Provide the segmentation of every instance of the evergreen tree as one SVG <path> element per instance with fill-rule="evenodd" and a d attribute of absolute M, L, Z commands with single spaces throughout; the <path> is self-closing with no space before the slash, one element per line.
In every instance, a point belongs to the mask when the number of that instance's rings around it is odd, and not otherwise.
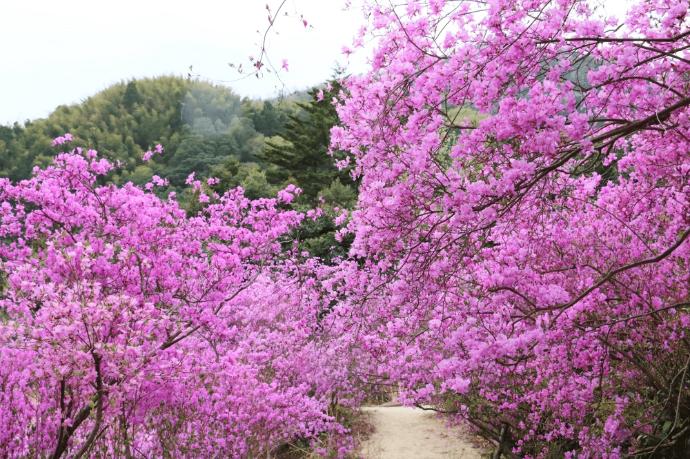
<path fill-rule="evenodd" d="M 141 103 L 141 97 L 138 91 L 135 79 L 127 83 L 124 93 L 123 98 L 123 104 L 127 109 L 131 109 L 137 104 Z"/>
<path fill-rule="evenodd" d="M 261 108 L 253 107 L 248 112 L 249 117 L 252 121 L 256 130 L 264 135 L 268 137 L 278 135 L 284 127 L 288 119 L 288 114 L 286 111 L 276 107 L 271 101 L 265 101 L 261 103 Z"/>
<path fill-rule="evenodd" d="M 336 151 L 333 156 L 329 155 L 330 137 L 330 129 L 338 123 L 338 115 L 332 100 L 341 90 L 340 84 L 335 80 L 328 83 L 325 88 L 313 88 L 308 93 L 310 100 L 306 102 L 298 102 L 299 112 L 290 115 L 280 135 L 269 138 L 260 156 L 266 165 L 266 176 L 269 182 L 280 187 L 292 183 L 302 188 L 303 193 L 296 203 L 304 210 L 317 206 L 323 210 L 324 216 L 315 220 L 307 219 L 293 233 L 292 238 L 298 241 L 300 248 L 328 263 L 347 254 L 351 240 L 337 241 L 335 237 L 336 228 L 332 218 L 344 209 L 353 208 L 357 198 L 356 185 L 347 171 L 339 171 L 334 162 L 342 156 Z"/>
<path fill-rule="evenodd" d="M 320 192 L 338 178 L 342 183 L 353 184 L 346 171 L 339 171 L 334 164 L 334 158 L 328 154 L 330 139 L 330 130 L 338 121 L 338 115 L 331 101 L 333 96 L 341 90 L 340 84 L 334 80 L 329 83 L 330 90 L 314 88 L 307 93 L 311 96 L 310 102 L 301 102 L 297 104 L 301 110 L 297 113 L 290 115 L 279 137 L 269 138 L 260 156 L 263 161 L 272 167 L 266 168 L 269 182 L 277 184 L 293 181 L 303 190 L 303 199 L 313 203 L 317 201 Z"/>

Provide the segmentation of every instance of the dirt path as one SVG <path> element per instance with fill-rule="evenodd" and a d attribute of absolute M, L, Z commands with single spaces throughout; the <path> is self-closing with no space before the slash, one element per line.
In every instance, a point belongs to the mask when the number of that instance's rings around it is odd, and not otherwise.
<path fill-rule="evenodd" d="M 414 408 L 395 406 L 378 406 L 362 408 L 367 412 L 374 427 L 374 431 L 370 438 L 363 443 L 360 450 L 361 456 L 365 459 L 480 459 L 482 451 L 473 445 L 467 440 L 467 436 L 457 429 L 448 428 L 433 412 Z"/>

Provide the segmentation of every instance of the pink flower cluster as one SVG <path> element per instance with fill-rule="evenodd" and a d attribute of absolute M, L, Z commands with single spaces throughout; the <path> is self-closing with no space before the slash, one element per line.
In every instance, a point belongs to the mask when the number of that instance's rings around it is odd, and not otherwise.
<path fill-rule="evenodd" d="M 145 163 L 146 162 L 152 159 L 154 155 L 162 155 L 164 151 L 164 149 L 162 145 L 161 144 L 157 144 L 153 150 L 148 150 L 142 155 L 142 159 Z"/>
<path fill-rule="evenodd" d="M 369 34 L 379 38 L 369 73 L 347 79 L 344 103 L 337 106 L 343 126 L 332 129 L 333 149 L 348 150 L 361 184 L 358 205 L 347 226 L 356 236 L 350 252 L 359 262 L 342 276 L 350 299 L 341 305 L 342 317 L 351 317 L 360 335 L 360 346 L 379 362 L 377 377 L 401 386 L 405 402 L 436 404 L 470 422 L 485 436 L 503 444 L 503 450 L 524 457 L 618 457 L 625 454 L 677 454 L 690 448 L 690 329 L 690 79 L 690 21 L 687 1 L 653 0 L 636 2 L 625 18 L 605 18 L 593 7 L 597 2 L 532 0 L 472 2 L 411 0 L 395 7 L 377 2 L 371 4 Z"/>
<path fill-rule="evenodd" d="M 70 142 L 73 141 L 73 137 L 71 133 L 67 133 L 62 136 L 57 137 L 52 141 L 52 145 L 55 146 L 59 146 Z"/>
<path fill-rule="evenodd" d="M 239 189 L 228 192 L 191 217 L 172 199 L 165 201 L 131 184 L 98 186 L 98 178 L 113 168 L 92 151 L 84 157 L 75 151 L 58 155 L 53 165 L 16 184 L 0 179 L 0 269 L 5 275 L 0 313 L 0 450 L 5 457 L 119 456 L 254 457 L 265 455 L 284 443 L 307 439 L 316 447 L 342 455 L 349 449 L 346 431 L 333 416 L 333 398 L 346 400 L 353 395 L 347 384 L 348 353 L 338 349 L 348 342 L 315 321 L 323 307 L 316 275 L 297 272 L 290 253 L 283 250 L 280 240 L 305 218 L 294 210 L 279 210 L 277 199 L 248 200 Z M 315 262 L 300 268 L 316 274 L 320 269 Z M 164 180 L 155 176 L 151 184 L 164 185 Z M 334 444 L 323 443 L 324 433 Z"/>

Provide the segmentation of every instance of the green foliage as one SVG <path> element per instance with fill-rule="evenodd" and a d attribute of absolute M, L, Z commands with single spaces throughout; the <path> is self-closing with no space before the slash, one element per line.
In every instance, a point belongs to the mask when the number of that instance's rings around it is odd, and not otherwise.
<path fill-rule="evenodd" d="M 323 201 L 331 206 L 346 209 L 352 209 L 356 205 L 357 195 L 355 188 L 350 185 L 344 185 L 339 178 L 335 178 L 330 184 L 330 185 L 324 188 L 320 192 L 320 197 Z"/>
<path fill-rule="evenodd" d="M 309 100 L 296 103 L 301 111 L 289 115 L 282 131 L 266 140 L 266 146 L 259 156 L 265 164 L 266 177 L 270 183 L 280 187 L 292 182 L 303 190 L 303 194 L 297 202 L 304 210 L 318 206 L 324 210 L 324 216 L 315 220 L 307 219 L 293 235 L 298 242 L 301 249 L 327 262 L 346 255 L 351 241 L 347 240 L 340 242 L 335 239 L 335 226 L 332 218 L 343 209 L 353 208 L 357 198 L 357 184 L 353 182 L 347 170 L 341 171 L 336 168 L 335 161 L 343 156 L 338 151 L 329 156 L 330 130 L 338 121 L 338 116 L 332 100 L 342 89 L 338 81 L 334 80 L 327 85 L 327 89 L 314 88 L 307 92 Z"/>
<path fill-rule="evenodd" d="M 325 212 L 324 216 L 314 221 L 307 219 L 299 228 L 295 237 L 300 243 L 300 247 L 314 256 L 321 258 L 324 262 L 329 262 L 337 257 L 346 257 L 352 241 L 351 234 L 342 241 L 337 241 L 335 237 L 336 228 L 333 222 L 334 218 L 343 210 L 354 208 L 357 198 L 357 194 L 353 186 L 343 184 L 339 178 L 335 178 L 331 183 L 320 191 L 318 197 L 319 205 Z"/>
<path fill-rule="evenodd" d="M 276 184 L 285 183 L 290 179 L 303 190 L 303 198 L 312 203 L 316 201 L 321 190 L 330 185 L 337 177 L 344 183 L 353 184 L 346 171 L 339 171 L 334 165 L 334 160 L 340 156 L 336 153 L 334 158 L 328 155 L 330 139 L 330 130 L 338 121 L 337 113 L 330 99 L 342 89 L 337 81 L 331 81 L 331 91 L 325 91 L 322 98 L 318 97 L 320 89 L 316 88 L 309 91 L 310 101 L 297 103 L 301 110 L 297 113 L 289 115 L 284 127 L 279 136 L 270 137 L 266 142 L 266 147 L 261 153 L 261 158 L 267 165 L 267 175 L 270 182 Z"/>
<path fill-rule="evenodd" d="M 138 185 L 142 185 L 151 180 L 153 172 L 150 166 L 145 164 L 137 165 L 132 171 L 127 171 L 123 173 L 123 181 L 130 181 Z"/>
<path fill-rule="evenodd" d="M 241 163 L 236 157 L 230 157 L 222 164 L 213 169 L 211 175 L 219 179 L 220 182 L 214 189 L 221 192 L 240 186 L 245 190 L 245 195 L 253 199 L 265 197 L 272 197 L 276 195 L 280 188 L 274 185 L 268 183 L 264 169 L 258 163 Z"/>
<path fill-rule="evenodd" d="M 276 108 L 274 104 L 269 101 L 248 105 L 246 114 L 253 123 L 256 130 L 267 136 L 273 136 L 279 134 L 281 127 L 285 125 L 288 119 L 289 114 L 285 110 Z"/>
<path fill-rule="evenodd" d="M 196 171 L 198 175 L 204 175 L 233 155 L 244 162 L 255 160 L 264 143 L 264 132 L 272 133 L 282 129 L 284 120 L 298 109 L 290 99 L 278 104 L 242 99 L 227 88 L 200 81 L 173 77 L 160 77 L 118 83 L 76 105 L 60 106 L 47 118 L 28 122 L 24 125 L 0 126 L 0 175 L 16 180 L 28 177 L 34 165 L 46 165 L 58 150 L 50 145 L 54 137 L 70 132 L 75 138 L 75 144 L 94 148 L 107 158 L 120 161 L 123 166 L 121 173 L 113 179 L 119 182 L 129 180 L 140 182 L 145 171 L 168 177 L 173 185 L 179 187 L 190 172 Z M 142 167 L 142 153 L 157 143 L 164 145 L 166 152 L 147 165 L 148 169 Z M 260 130 L 254 127 L 255 118 L 261 122 Z"/>

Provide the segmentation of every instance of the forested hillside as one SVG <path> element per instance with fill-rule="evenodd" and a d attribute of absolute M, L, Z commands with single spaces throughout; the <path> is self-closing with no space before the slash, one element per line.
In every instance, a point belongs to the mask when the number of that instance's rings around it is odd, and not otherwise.
<path fill-rule="evenodd" d="M 121 162 L 123 167 L 113 178 L 118 183 L 129 181 L 139 184 L 147 182 L 154 174 L 169 179 L 172 190 L 180 188 L 189 174 L 194 171 L 198 177 L 217 176 L 222 178 L 221 188 L 243 185 L 250 197 L 270 196 L 289 181 L 309 191 L 304 194 L 312 200 L 337 177 L 342 177 L 325 154 L 328 146 L 328 131 L 337 118 L 330 102 L 316 100 L 316 89 L 308 93 L 297 93 L 279 100 L 261 101 L 242 98 L 228 88 L 197 80 L 169 76 L 150 79 L 132 80 L 116 84 L 76 105 L 60 106 L 45 119 L 27 121 L 24 125 L 0 126 L 0 175 L 15 180 L 29 177 L 33 166 L 46 166 L 57 151 L 51 143 L 54 138 L 69 131 L 75 138 L 75 144 L 96 149 L 108 159 Z M 142 161 L 142 153 L 160 143 L 166 152 L 150 161 Z M 290 165 L 286 164 L 282 158 L 282 150 L 289 150 Z M 264 156 L 263 151 L 270 145 L 269 153 Z M 306 140 L 298 138 L 306 132 Z"/>
<path fill-rule="evenodd" d="M 355 185 L 346 171 L 338 171 L 328 153 L 330 129 L 338 120 L 331 99 L 341 88 L 336 82 L 275 100 L 260 101 L 239 97 L 229 88 L 197 80 L 169 76 L 150 79 L 132 80 L 116 84 L 76 105 L 58 107 L 49 117 L 12 126 L 0 126 L 0 175 L 15 180 L 28 178 L 34 166 L 46 167 L 60 149 L 53 146 L 53 138 L 68 132 L 74 137 L 74 145 L 96 149 L 103 157 L 121 164 L 121 168 L 108 178 L 119 185 L 131 181 L 142 186 L 155 175 L 169 181 L 158 193 L 179 192 L 182 202 L 193 203 L 185 182 L 191 172 L 197 178 L 217 177 L 217 183 L 208 186 L 210 191 L 220 193 L 241 185 L 249 198 L 270 197 L 291 182 L 303 190 L 296 204 L 305 208 L 319 205 L 328 215 L 353 205 L 356 197 Z M 327 258 L 345 253 L 333 237 L 335 227 L 329 217 L 306 221 L 297 231 L 296 237 L 314 254 Z M 160 143 L 165 151 L 145 161 L 143 154 Z"/>

